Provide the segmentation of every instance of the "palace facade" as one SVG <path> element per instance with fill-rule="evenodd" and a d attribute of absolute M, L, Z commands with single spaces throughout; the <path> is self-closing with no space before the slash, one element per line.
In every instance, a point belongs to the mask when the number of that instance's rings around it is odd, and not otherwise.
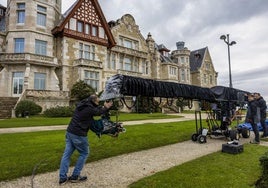
<path fill-rule="evenodd" d="M 69 105 L 71 88 L 78 80 L 83 80 L 99 92 L 104 89 L 106 80 L 116 74 L 121 74 L 172 82 L 197 85 L 204 87 L 211 87 L 217 85 L 217 73 L 214 68 L 209 52 L 208 47 L 192 51 L 185 47 L 183 42 L 176 42 L 176 50 L 167 49 L 164 44 L 157 44 L 150 32 L 145 38 L 141 33 L 133 16 L 128 13 L 115 21 L 107 21 L 97 0 L 77 0 L 65 13 L 61 14 L 62 0 L 7 0 L 7 7 L 0 6 L 0 113 L 2 118 L 11 117 L 11 110 L 20 100 L 27 99 L 32 100 L 42 106 L 44 110 L 57 105 L 62 106 Z"/>

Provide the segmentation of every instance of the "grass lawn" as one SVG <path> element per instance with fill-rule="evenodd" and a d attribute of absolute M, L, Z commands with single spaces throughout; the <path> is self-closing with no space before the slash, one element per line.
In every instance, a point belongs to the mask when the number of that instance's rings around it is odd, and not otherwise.
<path fill-rule="evenodd" d="M 58 118 L 50 118 L 39 116 L 32 116 L 34 117 L 24 118 L 16 118 L 0 120 L 0 128 L 22 127 L 40 126 L 61 125 L 67 125 L 69 122 L 71 118 L 70 117 Z M 119 121 L 131 121 L 136 120 L 157 119 L 161 119 L 178 118 L 182 116 L 174 115 L 170 115 L 159 113 L 154 113 L 150 114 L 148 113 L 144 114 L 130 113 L 119 113 Z M 114 121 L 116 120 L 116 116 L 111 116 L 111 120 Z"/>
<path fill-rule="evenodd" d="M 34 167 L 40 163 L 37 173 L 40 173 L 58 170 L 60 161 L 65 145 L 65 131 L 47 131 L 45 132 L 15 133 L 11 134 L 2 134 L 0 137 L 1 148 L 0 149 L 0 164 L 1 168 L 0 173 L 0 181 L 11 179 L 23 176 L 31 175 Z M 91 152 L 87 162 L 94 161 L 105 158 L 122 154 L 161 146 L 176 143 L 190 139 L 190 135 L 194 132 L 194 121 L 188 121 L 186 122 L 156 124 L 148 124 L 132 126 L 127 127 L 127 132 L 122 134 L 117 138 L 112 138 L 108 136 L 104 136 L 100 139 L 90 131 L 89 133 L 89 139 Z M 73 158 L 75 160 L 77 157 L 77 153 Z M 72 165 L 75 163 L 72 160 Z"/>
<path fill-rule="evenodd" d="M 162 172 L 157 173 L 154 175 L 143 179 L 128 186 L 131 188 L 163 188 L 161 187 L 170 188 L 191 188 L 195 187 L 202 188 L 224 188 L 228 187 L 237 188 L 250 188 L 254 187 L 254 184 L 259 177 L 261 172 L 261 169 L 259 159 L 267 150 L 267 147 L 256 145 L 244 144 L 244 152 L 239 154 L 235 155 L 219 152 L 214 153 L 183 164 Z"/>
<path fill-rule="evenodd" d="M 132 187 L 150 187 L 155 188 L 169 187 L 188 188 L 197 187 L 201 188 L 228 187 L 236 188 L 245 187 L 252 187 L 254 183 L 259 177 L 261 170 L 259 163 L 259 158 L 267 151 L 267 147 L 263 147 L 258 145 L 244 145 L 244 152 L 240 154 L 236 155 L 227 154 L 219 152 L 191 161 L 139 181 L 129 186 Z M 35 166 L 38 164 L 37 173 L 41 173 L 58 170 L 60 161 L 65 145 L 65 131 L 47 131 L 45 132 L 15 133 L 11 134 L 2 134 L 0 137 L 1 148 L 0 146 L 0 181 L 9 180 L 20 177 L 31 175 Z M 156 124 L 148 124 L 131 126 L 127 126 L 127 132 L 122 134 L 117 138 L 112 138 L 108 136 L 104 136 L 100 139 L 93 133 L 89 131 L 90 155 L 87 162 L 94 161 L 118 155 L 176 143 L 188 140 L 195 131 L 195 121 L 186 121 L 184 122 L 179 122 Z M 120 114 L 120 121 L 125 121 L 122 119 L 137 120 L 134 118 L 142 118 L 141 114 L 135 114 L 131 116 L 128 114 Z M 163 114 L 144 114 L 143 119 L 154 119 Z M 49 121 L 48 118 L 33 117 L 29 119 L 37 119 L 32 122 L 39 122 L 38 126 L 44 122 L 41 121 Z M 72 158 L 71 164 L 72 166 L 77 158 L 78 152 Z M 52 119 L 62 119 L 68 123 L 71 118 L 51 118 Z M 17 119 L 22 124 L 28 119 Z M 30 122 L 24 125 L 33 126 Z M 164 114 L 165 118 L 171 117 Z M 207 125 L 204 120 L 203 125 Z"/>

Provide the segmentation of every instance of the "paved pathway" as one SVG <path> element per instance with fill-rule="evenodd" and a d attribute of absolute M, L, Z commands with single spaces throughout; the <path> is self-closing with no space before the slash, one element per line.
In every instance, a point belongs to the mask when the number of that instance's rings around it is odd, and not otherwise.
<path fill-rule="evenodd" d="M 68 125 L 55 125 L 53 126 L 42 126 L 28 127 L 10 128 L 0 128 L 0 134 L 9 133 L 28 132 L 45 131 L 62 130 L 66 130 L 67 126 Z M 125 126 L 130 125 L 135 125 L 149 123 L 157 123 L 174 122 L 191 120 L 194 118 L 194 114 L 177 114 L 184 117 L 177 118 L 163 119 L 155 119 L 145 120 L 133 121 L 129 121 L 123 122 L 124 127 Z"/>

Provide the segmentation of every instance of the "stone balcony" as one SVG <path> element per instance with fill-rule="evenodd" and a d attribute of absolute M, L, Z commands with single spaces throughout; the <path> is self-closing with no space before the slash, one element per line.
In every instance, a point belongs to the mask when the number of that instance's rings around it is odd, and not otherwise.
<path fill-rule="evenodd" d="M 78 66 L 91 67 L 102 69 L 103 67 L 103 65 L 101 61 L 98 61 L 86 59 L 81 58 L 76 60 L 75 60 L 73 64 L 74 66 Z"/>
<path fill-rule="evenodd" d="M 29 89 L 25 90 L 25 96 L 26 98 L 30 98 L 32 97 L 40 99 L 45 98 L 64 98 L 68 99 L 69 97 L 69 92 L 67 91 L 60 91 L 44 90 L 36 90 Z"/>
<path fill-rule="evenodd" d="M 48 56 L 41 55 L 28 53 L 0 53 L 0 63 L 3 64 L 24 64 L 28 63 L 33 64 L 44 65 L 54 67 L 58 66 L 58 63 L 57 58 Z"/>
<path fill-rule="evenodd" d="M 116 46 L 112 48 L 112 52 L 113 51 L 121 53 L 128 55 L 129 55 L 142 58 L 146 59 L 147 57 L 147 53 L 142 51 L 140 51 L 133 49 L 120 46 Z"/>
<path fill-rule="evenodd" d="M 129 76 L 142 77 L 142 73 L 133 71 L 130 71 L 118 69 L 117 72 L 117 74 L 128 75 Z"/>

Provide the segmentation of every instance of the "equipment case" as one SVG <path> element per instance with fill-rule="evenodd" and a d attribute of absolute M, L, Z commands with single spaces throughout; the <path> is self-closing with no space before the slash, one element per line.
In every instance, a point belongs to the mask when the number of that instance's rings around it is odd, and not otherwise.
<path fill-rule="evenodd" d="M 243 152 L 243 145 L 239 144 L 222 144 L 222 152 L 233 154 L 237 154 Z"/>

